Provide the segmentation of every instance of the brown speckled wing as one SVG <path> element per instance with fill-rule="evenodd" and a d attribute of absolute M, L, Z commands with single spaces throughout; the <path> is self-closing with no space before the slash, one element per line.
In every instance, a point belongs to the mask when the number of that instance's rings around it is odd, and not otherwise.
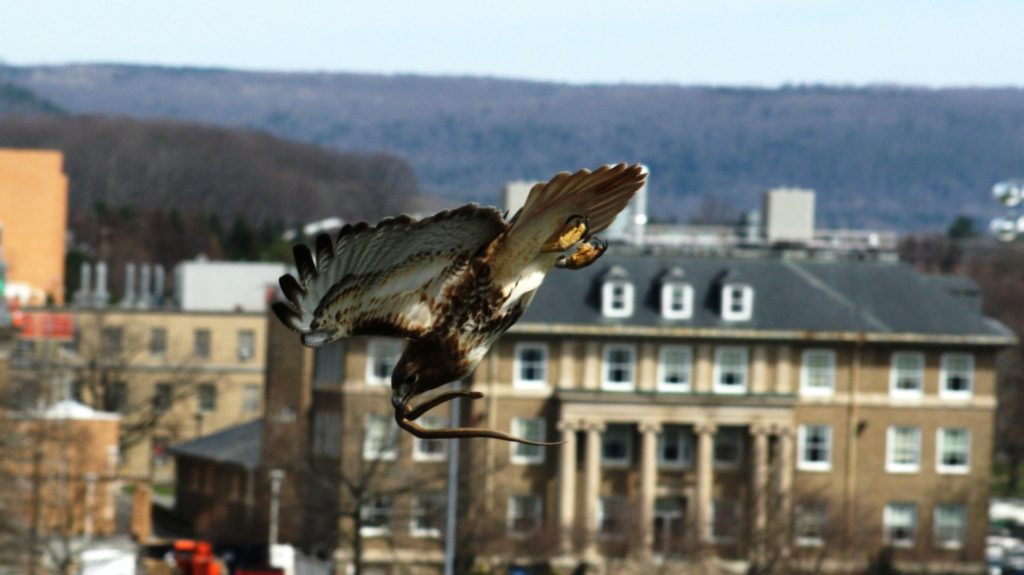
<path fill-rule="evenodd" d="M 497 210 L 470 204 L 417 221 L 407 216 L 386 219 L 373 226 L 363 223 L 344 227 L 334 240 L 325 235 L 318 236 L 314 252 L 303 246 L 296 246 L 295 255 L 298 278 L 288 275 L 281 277 L 281 286 L 287 301 L 274 304 L 274 310 L 286 326 L 303 334 L 303 343 L 313 346 L 346 335 L 377 335 L 412 338 L 430 330 L 438 319 L 434 317 L 435 300 L 481 249 L 507 228 L 508 224 Z"/>

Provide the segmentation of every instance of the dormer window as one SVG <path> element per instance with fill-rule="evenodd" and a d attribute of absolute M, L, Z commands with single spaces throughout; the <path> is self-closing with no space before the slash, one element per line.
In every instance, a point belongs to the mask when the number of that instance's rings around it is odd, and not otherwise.
<path fill-rule="evenodd" d="M 750 285 L 732 283 L 723 285 L 721 293 L 721 311 L 723 319 L 730 321 L 743 321 L 750 320 L 752 316 L 753 304 L 753 289 Z"/>
<path fill-rule="evenodd" d="M 626 280 L 614 279 L 605 280 L 602 290 L 602 312 L 605 317 L 622 318 L 631 316 L 633 312 L 634 286 Z"/>
<path fill-rule="evenodd" d="M 662 284 L 661 295 L 661 306 L 662 316 L 667 319 L 688 319 L 692 317 L 693 309 L 693 288 L 689 284 L 676 282 Z"/>

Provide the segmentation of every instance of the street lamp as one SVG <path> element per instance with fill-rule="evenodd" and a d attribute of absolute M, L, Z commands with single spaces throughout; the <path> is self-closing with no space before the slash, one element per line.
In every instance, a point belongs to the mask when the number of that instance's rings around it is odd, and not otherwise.
<path fill-rule="evenodd" d="M 992 189 L 992 194 L 995 200 L 1005 207 L 1006 211 L 1004 215 L 994 218 L 990 224 L 990 232 L 1002 241 L 1012 241 L 1024 233 L 1024 216 L 1017 214 L 1017 209 L 1024 199 L 1024 179 L 1013 179 L 996 183 Z"/>
<path fill-rule="evenodd" d="M 272 469 L 268 472 L 271 483 L 269 529 L 268 538 L 270 547 L 272 548 L 278 543 L 278 530 L 280 490 L 282 481 L 284 477 L 284 471 L 280 469 Z"/>

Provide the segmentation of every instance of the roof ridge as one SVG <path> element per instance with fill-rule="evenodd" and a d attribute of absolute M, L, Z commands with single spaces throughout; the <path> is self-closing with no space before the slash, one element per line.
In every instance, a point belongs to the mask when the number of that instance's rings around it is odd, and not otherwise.
<path fill-rule="evenodd" d="M 783 265 L 795 272 L 799 277 L 812 287 L 822 292 L 827 296 L 848 308 L 881 331 L 892 332 L 893 330 L 889 325 L 873 314 L 859 306 L 841 293 L 822 281 L 809 270 L 802 267 L 795 262 L 789 261 L 782 261 Z"/>

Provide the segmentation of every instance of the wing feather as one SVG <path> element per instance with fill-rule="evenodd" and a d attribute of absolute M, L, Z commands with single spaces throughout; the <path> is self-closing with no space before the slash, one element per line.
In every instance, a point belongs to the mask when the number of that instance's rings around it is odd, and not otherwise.
<path fill-rule="evenodd" d="M 301 333 L 305 344 L 316 345 L 347 335 L 358 334 L 414 337 L 431 328 L 437 319 L 432 312 L 434 302 L 446 285 L 462 271 L 469 260 L 509 227 L 498 210 L 470 204 L 419 221 L 407 216 L 383 219 L 374 226 L 364 223 L 345 226 L 334 239 L 322 234 L 315 242 L 316 261 L 308 247 L 299 244 L 294 250 L 298 279 L 291 275 L 282 276 L 280 283 L 286 301 L 274 303 L 274 311 L 285 325 Z"/>

